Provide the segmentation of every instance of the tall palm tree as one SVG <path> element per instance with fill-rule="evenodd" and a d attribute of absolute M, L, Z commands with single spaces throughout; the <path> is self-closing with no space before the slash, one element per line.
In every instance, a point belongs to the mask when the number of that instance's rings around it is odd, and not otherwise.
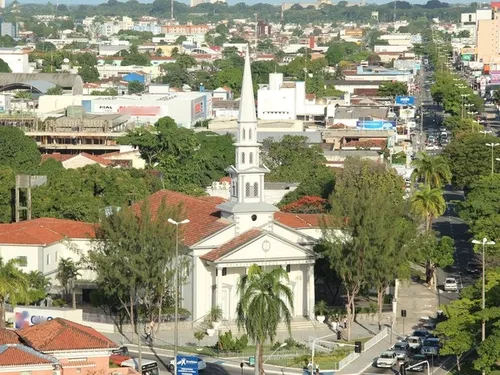
<path fill-rule="evenodd" d="M 1 329 L 5 328 L 5 304 L 7 299 L 12 304 L 17 304 L 18 302 L 29 303 L 29 298 L 28 294 L 29 286 L 27 275 L 22 272 L 18 267 L 18 262 L 16 259 L 12 259 L 5 263 L 0 257 L 0 327 Z"/>
<path fill-rule="evenodd" d="M 72 294 L 72 305 L 73 309 L 76 309 L 76 281 L 78 277 L 82 275 L 79 272 L 79 266 L 70 258 L 61 258 L 58 265 L 58 270 L 56 276 L 56 278 L 61 284 L 64 288 L 66 297 L 68 297 L 70 289 Z"/>
<path fill-rule="evenodd" d="M 288 273 L 281 267 L 267 271 L 256 265 L 252 265 L 249 269 L 247 274 L 241 276 L 237 286 L 239 295 L 239 301 L 237 305 L 237 323 L 239 328 L 244 328 L 251 339 L 255 342 L 256 348 L 256 354 L 255 375 L 264 375 L 263 366 L 263 345 L 268 340 L 272 342 L 276 335 L 278 325 L 282 320 L 291 332 L 291 310 L 293 310 L 293 295 L 291 290 L 284 282 L 288 282 Z"/>
<path fill-rule="evenodd" d="M 441 156 L 430 157 L 427 153 L 423 152 L 418 154 L 417 158 L 411 163 L 415 168 L 412 174 L 412 179 L 415 181 L 420 181 L 432 188 L 441 188 L 445 183 L 449 183 L 451 180 L 451 171 L 445 159 Z"/>
<path fill-rule="evenodd" d="M 437 188 L 432 188 L 428 185 L 425 185 L 415 192 L 411 198 L 411 207 L 413 212 L 421 217 L 425 220 L 425 229 L 427 233 L 431 232 L 433 219 L 443 214 L 446 209 L 446 203 L 441 189 Z"/>

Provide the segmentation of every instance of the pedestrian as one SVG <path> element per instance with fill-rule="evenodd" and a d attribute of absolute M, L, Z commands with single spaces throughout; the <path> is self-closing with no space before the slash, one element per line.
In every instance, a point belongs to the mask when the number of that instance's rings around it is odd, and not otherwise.
<path fill-rule="evenodd" d="M 341 329 L 337 330 L 337 340 L 341 340 L 342 338 L 341 334 L 341 330 L 339 330 Z"/>
<path fill-rule="evenodd" d="M 333 320 L 332 323 L 332 330 L 335 331 L 336 331 L 338 326 L 338 322 L 335 320 Z"/>
<path fill-rule="evenodd" d="M 320 373 L 319 365 L 317 363 L 316 365 L 316 375 L 319 375 Z"/>
<path fill-rule="evenodd" d="M 151 341 L 152 339 L 152 335 L 151 324 L 149 324 L 145 326 L 145 341 Z"/>
<path fill-rule="evenodd" d="M 347 319 L 345 316 L 343 321 L 344 325 L 344 329 L 347 329 Z"/>

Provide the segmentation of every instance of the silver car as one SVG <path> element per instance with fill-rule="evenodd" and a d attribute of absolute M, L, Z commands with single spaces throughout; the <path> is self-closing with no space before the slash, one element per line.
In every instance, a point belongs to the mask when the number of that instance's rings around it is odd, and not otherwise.
<path fill-rule="evenodd" d="M 402 360 L 405 361 L 408 355 L 410 350 L 409 343 L 406 341 L 399 341 L 397 342 L 396 342 L 392 349 L 396 354 L 398 360 Z"/>

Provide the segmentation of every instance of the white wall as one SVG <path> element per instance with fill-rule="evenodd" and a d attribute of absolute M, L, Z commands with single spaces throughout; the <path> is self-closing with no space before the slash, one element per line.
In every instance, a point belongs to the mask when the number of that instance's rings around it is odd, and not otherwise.
<path fill-rule="evenodd" d="M 35 245 L 30 246 L 24 245 L 0 245 L 0 255 L 3 261 L 7 262 L 12 259 L 25 256 L 27 259 L 27 267 L 19 267 L 22 271 L 26 272 L 37 271 L 42 271 L 40 260 L 39 252 L 41 251 L 41 248 Z"/>
<path fill-rule="evenodd" d="M 267 88 L 258 89 L 258 118 L 265 120 L 281 120 L 279 119 L 294 120 L 296 117 L 295 94 L 295 88 L 283 88 L 277 91 L 268 90 Z"/>
<path fill-rule="evenodd" d="M 30 73 L 29 64 L 29 59 L 28 54 L 21 52 L 14 52 L 0 51 L 0 58 L 8 64 L 13 73 Z"/>

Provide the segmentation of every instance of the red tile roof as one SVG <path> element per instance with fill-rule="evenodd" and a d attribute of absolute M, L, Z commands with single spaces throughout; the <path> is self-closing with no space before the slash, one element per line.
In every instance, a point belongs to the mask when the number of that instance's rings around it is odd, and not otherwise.
<path fill-rule="evenodd" d="M 274 215 L 274 219 L 278 222 L 292 228 L 320 228 L 320 220 L 323 215 L 321 214 L 296 214 L 292 213 L 276 212 Z"/>
<path fill-rule="evenodd" d="M 56 360 L 49 357 L 40 353 L 38 353 L 34 350 L 22 344 L 16 345 L 4 345 L 0 346 L 0 366 L 16 366 L 39 365 L 51 364 L 56 363 Z"/>
<path fill-rule="evenodd" d="M 47 160 L 49 159 L 53 159 L 62 162 L 66 160 L 70 159 L 76 155 L 68 154 L 53 153 L 51 154 L 42 154 L 41 157 L 41 161 L 42 163 Z"/>
<path fill-rule="evenodd" d="M 81 155 L 93 161 L 102 165 L 107 166 L 112 165 L 112 161 L 106 159 L 99 156 L 94 155 L 83 152 L 79 155 Z"/>
<path fill-rule="evenodd" d="M 215 249 L 200 257 L 201 259 L 209 261 L 214 261 L 220 258 L 243 245 L 248 242 L 258 237 L 264 233 L 261 229 L 255 228 L 243 233 L 216 249 Z"/>
<path fill-rule="evenodd" d="M 43 162 L 48 159 L 54 159 L 61 162 L 64 162 L 80 155 L 104 166 L 107 166 L 112 165 L 112 161 L 106 159 L 100 156 L 93 155 L 83 152 L 79 154 L 59 154 L 61 153 L 46 154 L 42 155 L 41 161 Z"/>
<path fill-rule="evenodd" d="M 61 363 L 62 368 L 74 368 L 91 367 L 95 367 L 96 365 L 96 363 L 95 362 L 91 362 L 84 360 L 78 360 L 80 361 L 75 361 L 65 362 Z"/>
<path fill-rule="evenodd" d="M 57 318 L 40 324 L 27 327 L 18 331 L 19 336 L 30 346 L 36 350 L 43 352 L 47 352 L 67 350 L 106 349 L 115 349 L 119 346 L 94 329 L 62 318 Z"/>
<path fill-rule="evenodd" d="M 208 199 L 190 196 L 182 193 L 166 190 L 162 190 L 155 193 L 148 198 L 150 206 L 151 215 L 155 216 L 163 200 L 167 205 L 176 206 L 180 206 L 184 212 L 184 217 L 191 221 L 187 224 L 182 226 L 183 234 L 183 243 L 188 246 L 195 244 L 204 238 L 230 225 L 229 221 L 220 218 L 220 211 L 215 207 L 222 202 L 219 197 L 215 203 L 213 199 Z M 137 211 L 141 208 L 142 201 L 135 203 L 134 207 Z"/>
<path fill-rule="evenodd" d="M 0 244 L 38 245 L 45 245 L 54 243 L 62 240 L 66 238 L 78 239 L 91 238 L 95 236 L 95 224 L 68 220 L 49 218 L 40 218 L 31 220 L 8 224 L 0 224 Z"/>
<path fill-rule="evenodd" d="M 19 344 L 20 342 L 19 336 L 17 335 L 15 331 L 8 329 L 1 329 L 0 332 L 0 345 L 13 344 Z"/>

